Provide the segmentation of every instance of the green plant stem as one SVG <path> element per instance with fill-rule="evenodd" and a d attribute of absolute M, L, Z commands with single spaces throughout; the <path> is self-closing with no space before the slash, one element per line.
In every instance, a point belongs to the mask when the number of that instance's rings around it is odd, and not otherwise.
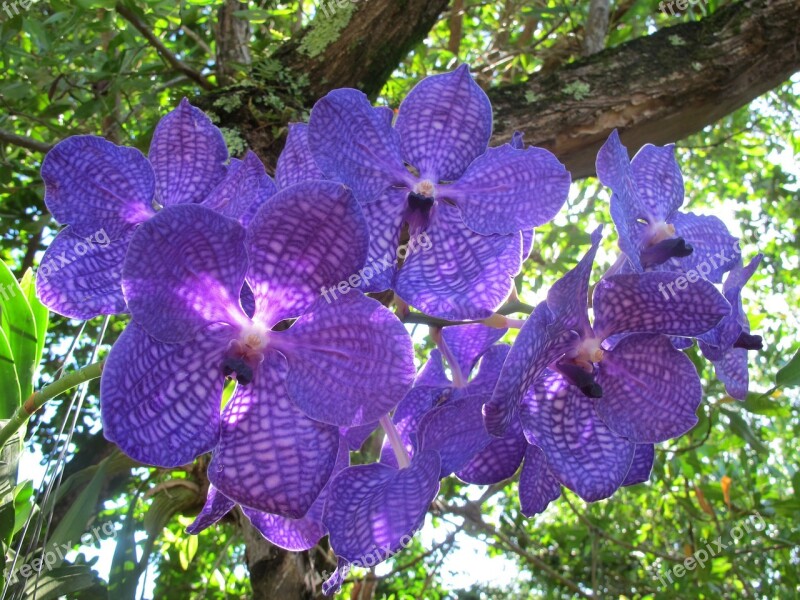
<path fill-rule="evenodd" d="M 15 412 L 11 418 L 0 430 L 0 449 L 29 418 L 35 412 L 49 400 L 62 393 L 86 382 L 100 377 L 105 361 L 100 361 L 86 366 L 61 378 L 31 395 Z"/>

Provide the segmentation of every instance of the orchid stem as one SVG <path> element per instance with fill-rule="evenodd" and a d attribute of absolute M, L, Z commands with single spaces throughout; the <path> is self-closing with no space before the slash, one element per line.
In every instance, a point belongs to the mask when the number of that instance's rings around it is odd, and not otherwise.
<path fill-rule="evenodd" d="M 452 374 L 453 385 L 457 388 L 462 388 L 466 386 L 466 382 L 465 377 L 461 370 L 460 366 L 452 354 L 443 337 L 441 328 L 435 327 L 431 327 L 431 336 L 434 341 L 447 362 Z"/>
<path fill-rule="evenodd" d="M 34 393 L 17 409 L 11 419 L 7 421 L 0 431 L 0 449 L 4 446 L 7 442 L 37 410 L 49 400 L 62 393 L 93 379 L 100 377 L 105 361 L 101 361 L 89 365 L 62 377 L 49 385 Z"/>
<path fill-rule="evenodd" d="M 396 458 L 400 469 L 407 468 L 410 464 L 410 458 L 396 429 L 388 414 L 380 418 L 380 423 L 385 432 L 394 452 Z"/>

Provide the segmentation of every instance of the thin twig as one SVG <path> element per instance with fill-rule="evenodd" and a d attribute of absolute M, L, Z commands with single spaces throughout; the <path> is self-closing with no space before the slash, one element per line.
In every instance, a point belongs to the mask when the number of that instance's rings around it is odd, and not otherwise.
<path fill-rule="evenodd" d="M 565 492 L 561 497 L 565 500 L 567 504 L 572 511 L 584 524 L 601 537 L 631 551 L 636 551 L 650 554 L 671 562 L 679 563 L 684 561 L 684 558 L 670 555 L 648 548 L 639 547 L 613 537 L 608 534 L 601 528 L 595 524 L 578 510 L 571 502 Z"/>
<path fill-rule="evenodd" d="M 117 3 L 115 7 L 116 12 L 130 23 L 150 44 L 166 62 L 176 70 L 184 74 L 206 90 L 213 90 L 214 86 L 205 76 L 180 60 L 169 50 L 157 36 L 150 31 L 146 23 L 141 20 L 135 13 L 121 3 Z"/>

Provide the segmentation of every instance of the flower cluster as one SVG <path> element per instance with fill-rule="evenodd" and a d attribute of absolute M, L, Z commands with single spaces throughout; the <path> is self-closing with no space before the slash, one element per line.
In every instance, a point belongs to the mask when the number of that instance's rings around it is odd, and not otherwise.
<path fill-rule="evenodd" d="M 703 391 L 693 362 L 682 352 L 696 341 L 734 398 L 747 394 L 747 351 L 760 348 L 761 338 L 750 333 L 740 294 L 759 262 L 710 260 L 736 242 L 718 218 L 681 212 L 684 184 L 671 147 L 645 146 L 631 162 L 615 131 L 599 153 L 596 172 L 612 193 L 610 210 L 619 236 L 620 260 L 591 287 L 591 273 L 603 231 L 592 232 L 590 249 L 533 310 L 511 346 L 502 342 L 509 320 L 492 318 L 509 295 L 531 246 L 533 229 L 551 220 L 566 202 L 571 176 L 551 152 L 525 145 L 517 134 L 509 144 L 489 148 L 493 109 L 464 66 L 419 82 L 394 114 L 353 89 L 334 90 L 314 105 L 308 124 L 293 124 L 273 182 L 255 153 L 230 160 L 220 131 L 185 99 L 157 125 L 148 156 L 92 136 L 69 137 L 48 154 L 42 168 L 48 209 L 64 227 L 42 258 L 64 266 L 38 279 L 39 296 L 50 309 L 75 319 L 129 312 L 131 320 L 109 354 L 100 386 L 104 434 L 130 456 L 149 465 L 174 468 L 210 451 L 208 502 L 188 531 L 196 533 L 218 521 L 237 505 L 270 542 L 292 551 L 307 550 L 327 534 L 339 567 L 323 588 L 335 593 L 351 565 L 396 553 L 421 525 L 443 478 L 453 475 L 470 484 L 494 484 L 519 473 L 520 506 L 525 516 L 539 513 L 566 487 L 591 502 L 649 478 L 656 444 L 682 435 L 694 426 Z M 416 374 L 412 341 L 401 320 L 367 293 L 385 292 L 447 325 L 430 329 L 437 347 Z M 359 449 L 380 423 L 387 434 L 377 463 L 350 466 L 350 453 Z M 425 252 L 397 252 L 420 235 L 427 241 Z M 696 275 L 670 296 L 662 291 L 690 272 Z M 386 267 L 369 277 L 352 277 L 378 261 Z M 83 244 L 102 231 L 107 244 Z"/>

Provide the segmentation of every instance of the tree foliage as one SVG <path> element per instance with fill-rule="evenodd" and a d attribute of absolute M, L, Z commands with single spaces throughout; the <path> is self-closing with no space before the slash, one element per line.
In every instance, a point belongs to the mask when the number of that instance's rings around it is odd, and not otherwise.
<path fill-rule="evenodd" d="M 728 397 L 709 364 L 690 351 L 705 385 L 699 425 L 673 445 L 659 448 L 650 482 L 625 489 L 609 500 L 588 505 L 568 491 L 543 514 L 527 520 L 519 511 L 515 482 L 484 489 L 450 482 L 432 508 L 422 537 L 375 572 L 354 571 L 342 592 L 354 598 L 485 598 L 612 596 L 659 598 L 791 597 L 800 585 L 800 466 L 800 397 L 798 393 L 800 174 L 796 161 L 800 150 L 800 81 L 796 76 L 694 135 L 676 142 L 687 185 L 687 204 L 693 211 L 718 214 L 744 241 L 744 258 L 763 252 L 766 260 L 744 294 L 751 325 L 764 335 L 764 350 L 751 360 L 751 393 L 743 404 Z M 45 208 L 39 171 L 44 152 L 61 139 L 79 133 L 97 134 L 146 151 L 156 122 L 184 96 L 195 99 L 221 123 L 231 153 L 241 155 L 255 132 L 266 132 L 277 153 L 289 122 L 307 119 L 309 77 L 280 61 L 280 50 L 301 34 L 309 53 L 313 42 L 323 48 L 337 39 L 357 5 L 348 3 L 329 20 L 311 1 L 285 3 L 206 0 L 127 2 L 45 0 L 0 13 L 0 256 L 24 287 L 56 228 Z M 252 556 L 265 552 L 274 565 L 285 558 L 255 545 L 236 516 L 194 537 L 183 532 L 206 498 L 205 459 L 173 470 L 146 468 L 124 459 L 101 435 L 96 384 L 49 406 L 29 422 L 19 485 L 3 487 L 0 521 L 8 579 L 15 549 L 45 548 L 57 533 L 72 549 L 63 565 L 43 578 L 37 597 L 121 597 L 198 598 L 251 597 Z M 454 0 L 385 82 L 370 82 L 381 104 L 394 108 L 418 80 L 467 61 L 484 88 L 519 84 L 544 73 L 555 72 L 583 56 L 590 2 Z M 80 324 L 51 314 L 50 327 L 33 299 L 26 320 L 10 305 L 1 287 L 4 337 L 0 337 L 0 375 L 9 371 L 2 359 L 27 340 L 28 370 L 45 351 L 36 380 L 18 369 L 14 378 L 23 393 L 4 388 L 2 401 L 17 404 L 43 385 L 105 353 L 126 324 L 123 317 Z M 593 177 L 574 182 L 567 206 L 553 222 L 537 230 L 533 252 L 517 282 L 520 298 L 533 305 L 580 256 L 596 223 L 608 220 L 608 192 Z M 731 3 L 715 0 L 692 4 L 684 14 L 670 16 L 649 3 L 621 0 L 610 5 L 606 46 L 616 46 L 682 21 L 698 21 Z M 247 60 L 228 60 L 231 37 L 218 26 L 224 10 L 244 29 Z M 302 558 L 318 592 L 320 572 L 333 570 L 324 544 Z M 476 542 L 487 556 L 469 565 L 469 590 L 454 585 L 463 558 Z M 83 543 L 81 534 L 104 522 L 115 523 L 114 538 Z M 677 566 L 716 548 L 715 539 L 727 546 L 679 576 Z M 421 325 L 414 333 L 420 364 L 432 346 Z M 511 568 L 514 578 L 496 578 L 494 570 Z M 614 254 L 610 240 L 601 252 L 600 263 Z M 235 125 L 245 103 L 249 121 Z M 380 440 L 373 438 L 367 446 L 379 453 Z"/>

